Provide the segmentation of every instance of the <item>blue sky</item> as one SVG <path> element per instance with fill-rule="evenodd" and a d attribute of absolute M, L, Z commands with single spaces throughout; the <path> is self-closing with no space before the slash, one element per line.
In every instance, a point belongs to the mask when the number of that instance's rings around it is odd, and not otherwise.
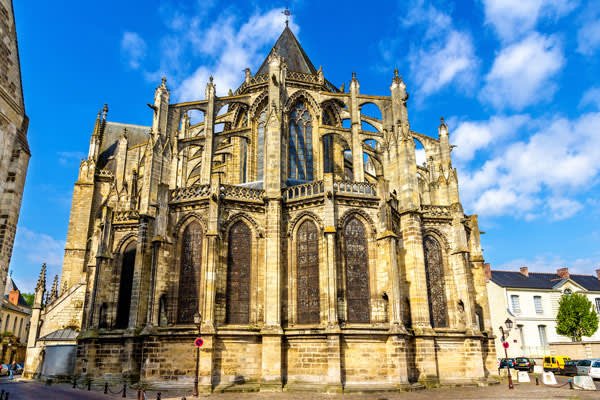
<path fill-rule="evenodd" d="M 444 116 L 450 128 L 454 165 L 459 171 L 461 200 L 467 214 L 479 214 L 484 255 L 494 268 L 515 269 L 525 265 L 536 271 L 551 271 L 567 265 L 572 272 L 591 273 L 600 266 L 599 190 L 600 161 L 600 5 L 594 0 L 371 1 L 315 2 L 291 1 L 291 27 L 315 66 L 322 65 L 325 77 L 338 86 L 348 81 L 355 70 L 364 94 L 388 95 L 394 68 L 398 68 L 410 91 L 409 116 L 412 130 L 436 137 L 440 116 Z M 218 93 L 223 94 L 241 84 L 245 66 L 255 72 L 284 27 L 283 1 L 105 1 L 101 3 L 73 1 L 45 2 L 15 2 L 26 110 L 30 118 L 29 139 L 32 153 L 12 261 L 13 278 L 25 292 L 34 288 L 42 261 L 48 263 L 50 275 L 60 274 L 72 193 L 80 161 L 86 154 L 97 110 L 108 102 L 110 121 L 150 125 L 152 114 L 147 106 L 162 75 L 167 77 L 173 100 L 202 99 L 208 75 L 214 74 Z"/>

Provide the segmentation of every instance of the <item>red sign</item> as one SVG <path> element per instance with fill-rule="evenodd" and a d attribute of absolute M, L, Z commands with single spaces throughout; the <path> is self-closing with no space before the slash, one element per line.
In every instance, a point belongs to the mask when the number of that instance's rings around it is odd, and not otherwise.
<path fill-rule="evenodd" d="M 196 338 L 194 342 L 195 346 L 197 347 L 201 347 L 203 344 L 203 339 L 201 338 Z"/>
<path fill-rule="evenodd" d="M 505 349 L 507 349 L 509 347 L 509 343 L 505 341 L 502 343 L 502 344 Z"/>

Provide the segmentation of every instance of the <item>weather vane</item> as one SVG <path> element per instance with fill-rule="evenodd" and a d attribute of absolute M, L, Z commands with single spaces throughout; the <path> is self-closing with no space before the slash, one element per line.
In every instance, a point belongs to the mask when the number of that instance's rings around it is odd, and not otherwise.
<path fill-rule="evenodd" d="M 286 28 L 288 25 L 289 21 L 289 17 L 292 13 L 289 11 L 288 2 L 286 2 L 286 7 L 284 11 L 282 11 L 282 15 L 283 13 L 286 17 Z"/>

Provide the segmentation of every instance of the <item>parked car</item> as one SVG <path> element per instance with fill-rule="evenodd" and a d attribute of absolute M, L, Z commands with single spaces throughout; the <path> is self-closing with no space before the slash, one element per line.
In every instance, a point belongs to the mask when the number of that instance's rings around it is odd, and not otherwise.
<path fill-rule="evenodd" d="M 519 357 L 515 359 L 516 365 L 515 369 L 523 371 L 533 372 L 535 364 L 535 361 L 532 359 L 523 357 Z"/>
<path fill-rule="evenodd" d="M 578 375 L 577 369 L 577 362 L 580 360 L 567 360 L 569 361 L 565 361 L 564 368 L 562 372 L 563 375 L 573 376 Z"/>
<path fill-rule="evenodd" d="M 6 364 L 0 364 L 0 376 L 4 376 L 9 375 L 9 366 Z"/>
<path fill-rule="evenodd" d="M 516 365 L 516 362 L 514 358 L 510 358 L 506 359 L 507 358 L 502 358 L 501 360 L 500 358 L 499 368 L 498 366 L 499 369 L 503 368 L 507 368 L 507 366 L 514 369 Z"/>
<path fill-rule="evenodd" d="M 584 360 L 579 360 L 577 364 L 577 375 L 584 376 L 589 375 L 589 370 L 591 366 L 592 362 L 592 360 L 586 359 L 582 359 Z"/>
<path fill-rule="evenodd" d="M 565 361 L 569 361 L 571 357 L 565 356 L 545 356 L 543 360 L 543 368 L 545 372 L 554 372 L 560 375 L 564 369 Z"/>
<path fill-rule="evenodd" d="M 591 366 L 589 370 L 589 376 L 590 376 L 594 379 L 600 379 L 600 360 L 596 359 L 595 358 L 592 362 Z"/>

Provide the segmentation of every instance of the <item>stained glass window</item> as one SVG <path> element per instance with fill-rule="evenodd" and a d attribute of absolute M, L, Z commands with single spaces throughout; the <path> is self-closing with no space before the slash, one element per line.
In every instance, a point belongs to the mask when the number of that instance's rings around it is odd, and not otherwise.
<path fill-rule="evenodd" d="M 187 226 L 184 231 L 182 237 L 180 274 L 179 281 L 177 323 L 192 323 L 194 314 L 198 311 L 199 306 L 202 251 L 202 229 L 199 223 L 194 221 Z"/>
<path fill-rule="evenodd" d="M 297 234 L 296 252 L 297 286 L 297 324 L 315 324 L 319 323 L 320 309 L 319 277 L 318 233 L 316 225 L 313 222 L 306 220 L 299 228 Z"/>
<path fill-rule="evenodd" d="M 333 172 L 333 135 L 327 135 L 323 137 L 323 173 L 329 173 Z"/>
<path fill-rule="evenodd" d="M 445 289 L 445 278 L 444 274 L 441 248 L 439 242 L 431 236 L 424 237 L 424 252 L 426 276 L 427 289 L 429 301 L 429 307 L 431 323 L 432 327 L 448 327 L 448 322 L 447 301 Z"/>
<path fill-rule="evenodd" d="M 228 324 L 249 324 L 250 295 L 250 277 L 251 255 L 251 232 L 247 225 L 242 221 L 238 221 L 231 227 L 229 235 L 228 258 L 227 287 L 226 319 Z"/>
<path fill-rule="evenodd" d="M 345 226 L 343 234 L 344 236 L 346 271 L 347 304 L 348 314 L 348 322 L 355 323 L 370 323 L 370 303 L 367 238 L 364 226 L 357 218 L 352 218 Z"/>
<path fill-rule="evenodd" d="M 289 178 L 300 180 L 313 180 L 312 130 L 312 118 L 308 109 L 304 103 L 300 102 L 293 109 L 289 117 Z"/>
<path fill-rule="evenodd" d="M 257 138 L 257 180 L 263 180 L 264 172 L 264 161 L 265 139 L 266 113 L 266 107 L 263 107 L 258 119 Z"/>

